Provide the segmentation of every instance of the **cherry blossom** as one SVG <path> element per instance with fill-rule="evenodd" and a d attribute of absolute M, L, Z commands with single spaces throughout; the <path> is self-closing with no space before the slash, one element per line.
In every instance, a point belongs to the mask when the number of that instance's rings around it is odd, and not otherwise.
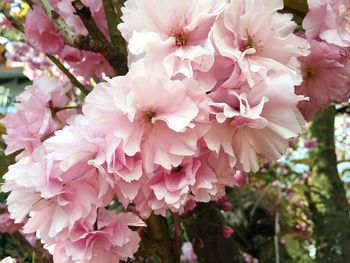
<path fill-rule="evenodd" d="M 296 58 L 309 54 L 307 41 L 297 36 L 293 33 L 297 25 L 291 20 L 293 15 L 287 14 L 281 14 L 276 11 L 283 9 L 283 0 L 274 1 L 266 0 L 240 0 L 238 1 L 231 1 L 215 23 L 212 34 L 212 38 L 218 53 L 227 59 L 219 62 L 221 65 L 224 61 L 224 67 L 228 67 L 229 60 L 231 60 L 231 76 L 227 75 L 227 85 L 229 85 L 238 78 L 246 79 L 251 87 L 262 79 L 268 84 L 275 75 L 287 75 L 293 80 L 295 84 L 300 84 L 302 79 L 299 70 L 299 65 Z M 240 72 L 235 68 L 239 66 Z M 243 77 L 239 75 L 243 73 Z"/>
<path fill-rule="evenodd" d="M 306 120 L 310 121 L 317 112 L 322 111 L 326 108 L 333 102 L 344 102 L 348 100 L 350 96 L 350 80 L 349 76 L 350 72 L 350 61 L 348 58 L 348 52 L 346 49 L 312 39 L 310 40 L 311 48 L 311 54 L 306 57 L 300 58 L 302 65 L 302 72 L 304 80 L 301 86 L 296 88 L 296 93 L 309 97 L 309 101 L 303 101 L 299 103 L 299 108 Z"/>
<path fill-rule="evenodd" d="M 127 41 L 130 53 L 135 56 L 142 54 L 146 56 L 145 60 L 149 63 L 153 61 L 159 61 L 165 68 L 167 73 L 170 77 L 175 76 L 182 77 L 180 76 L 193 77 L 195 71 L 203 72 L 207 72 L 211 67 L 214 62 L 214 50 L 208 38 L 212 26 L 218 15 L 223 9 L 226 4 L 227 0 L 212 0 L 204 2 L 200 0 L 186 0 L 174 1 L 168 0 L 160 2 L 152 0 L 146 1 L 128 0 L 122 10 L 123 14 L 122 19 L 124 23 L 120 24 L 119 28 L 122 34 Z"/>
<path fill-rule="evenodd" d="M 341 47 L 350 47 L 350 2 L 347 0 L 308 0 L 309 11 L 303 21 L 303 26 L 306 32 L 306 36 L 309 38 L 319 38 L 327 42 L 327 43 L 337 45 Z"/>
<path fill-rule="evenodd" d="M 66 120 L 76 111 L 72 110 L 63 110 L 69 101 L 65 94 L 72 86 L 68 83 L 61 83 L 53 78 L 43 77 L 42 78 L 36 79 L 31 86 L 26 87 L 24 92 L 17 96 L 15 105 L 16 111 L 15 113 L 9 113 L 1 122 L 5 124 L 7 129 L 7 135 L 3 136 L 7 147 L 4 154 L 10 154 L 19 150 L 23 150 L 22 156 L 33 152 L 36 148 L 42 144 L 42 139 L 52 133 L 57 129 L 65 124 Z"/>

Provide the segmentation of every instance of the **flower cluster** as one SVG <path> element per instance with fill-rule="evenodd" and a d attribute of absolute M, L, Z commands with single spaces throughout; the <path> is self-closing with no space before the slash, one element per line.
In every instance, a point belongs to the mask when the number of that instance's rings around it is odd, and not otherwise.
<path fill-rule="evenodd" d="M 246 182 L 246 172 L 258 172 L 260 161 L 276 160 L 287 150 L 289 140 L 302 132 L 305 121 L 299 109 L 303 109 L 304 116 L 322 108 L 331 101 L 344 100 L 348 95 L 347 52 L 342 45 L 335 49 L 317 39 L 312 40 L 294 33 L 296 27 L 291 15 L 278 12 L 283 8 L 283 0 L 177 0 L 127 0 L 122 10 L 122 22 L 118 27 L 127 42 L 129 54 L 129 73 L 98 84 L 87 96 L 81 111 L 70 110 L 68 97 L 70 86 L 48 77 L 39 78 L 17 98 L 16 113 L 8 115 L 3 121 L 8 129 L 4 138 L 7 145 L 6 154 L 23 150 L 4 178 L 3 191 L 10 192 L 7 202 L 11 216 L 17 224 L 29 217 L 24 229 L 29 233 L 35 232 L 52 254 L 55 262 L 117 262 L 131 258 L 137 250 L 141 239 L 135 228 L 146 226 L 143 221 L 152 213 L 164 215 L 168 210 L 181 214 L 194 207 L 194 202 L 207 202 L 224 198 L 226 186 L 243 186 Z M 97 70 L 106 71 L 92 62 L 99 61 L 99 55 L 90 52 L 85 64 L 80 59 L 88 54 L 64 44 L 59 33 L 37 5 L 28 14 L 25 29 L 30 44 L 48 53 L 60 56 L 76 69 L 81 67 L 87 78 L 96 75 Z M 51 1 L 55 9 L 75 32 L 83 35 L 87 33 L 74 11 L 70 1 Z M 312 80 L 316 80 L 316 66 L 328 73 L 337 72 L 340 80 L 332 85 L 326 82 L 327 88 L 318 87 L 319 91 L 313 90 Z M 84 1 L 100 29 L 107 37 L 107 29 L 101 1 Z M 224 235 L 230 237 L 234 230 L 226 228 Z M 34 19 L 40 19 L 40 26 L 36 28 Z M 326 101 L 319 101 L 319 92 Z M 321 58 L 325 63 L 313 63 Z M 309 103 L 304 95 L 311 97 Z M 231 209 L 225 202 L 225 209 Z"/>
<path fill-rule="evenodd" d="M 333 102 L 346 102 L 350 96 L 350 62 L 349 58 L 350 36 L 350 3 L 346 0 L 308 0 L 309 10 L 303 22 L 303 26 L 305 30 L 305 38 L 310 42 L 311 48 L 311 53 L 308 57 L 300 58 L 302 65 L 302 73 L 304 80 L 303 84 L 297 88 L 296 92 L 309 97 L 309 102 L 301 102 L 299 107 L 306 120 L 311 120 L 317 112 L 322 111 L 326 108 Z"/>

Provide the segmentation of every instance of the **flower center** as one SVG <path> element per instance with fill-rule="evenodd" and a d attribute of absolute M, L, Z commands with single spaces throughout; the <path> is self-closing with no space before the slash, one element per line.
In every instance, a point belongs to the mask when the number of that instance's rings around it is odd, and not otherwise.
<path fill-rule="evenodd" d="M 178 46 L 184 46 L 186 44 L 187 40 L 187 36 L 185 34 L 181 34 L 179 35 L 174 37 L 175 39 L 175 45 Z"/>
<path fill-rule="evenodd" d="M 175 45 L 179 47 L 181 47 L 185 45 L 186 45 L 186 44 L 188 40 L 188 34 L 184 34 L 186 33 L 179 31 L 181 32 L 172 32 L 171 34 L 175 41 Z"/>
<path fill-rule="evenodd" d="M 254 40 L 253 40 L 252 36 L 250 36 L 247 32 L 247 40 L 243 41 L 241 45 L 240 50 L 242 52 L 248 49 L 254 48 L 255 46 Z"/>
<path fill-rule="evenodd" d="M 172 168 L 172 170 L 171 171 L 175 173 L 181 172 L 183 170 L 183 166 L 179 165 L 179 166 Z"/>
<path fill-rule="evenodd" d="M 146 122 L 152 122 L 152 119 L 157 116 L 156 112 L 152 111 L 146 111 L 144 114 L 144 118 Z"/>
<path fill-rule="evenodd" d="M 306 73 L 304 77 L 304 79 L 309 80 L 313 79 L 316 73 L 312 68 L 308 68 L 306 71 Z"/>

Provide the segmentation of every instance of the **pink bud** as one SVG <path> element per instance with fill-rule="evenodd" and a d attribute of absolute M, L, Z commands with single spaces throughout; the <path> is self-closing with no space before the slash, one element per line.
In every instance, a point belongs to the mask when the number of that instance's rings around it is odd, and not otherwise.
<path fill-rule="evenodd" d="M 235 184 L 239 186 L 239 187 L 243 187 L 246 183 L 247 179 L 247 174 L 243 171 L 238 171 L 234 174 L 234 178 Z"/>
<path fill-rule="evenodd" d="M 196 203 L 193 199 L 189 199 L 186 204 L 185 204 L 183 213 L 181 214 L 186 214 L 187 212 L 191 211 L 196 207 Z"/>
<path fill-rule="evenodd" d="M 234 229 L 228 226 L 223 226 L 222 230 L 222 234 L 225 238 L 229 239 L 234 233 Z"/>
<path fill-rule="evenodd" d="M 221 197 L 217 200 L 218 205 L 219 204 L 221 204 L 228 201 L 228 199 L 226 195 Z"/>
<path fill-rule="evenodd" d="M 229 202 L 225 202 L 220 204 L 219 205 L 220 209 L 222 209 L 224 211 L 231 211 L 233 207 L 233 205 Z"/>
<path fill-rule="evenodd" d="M 289 147 L 292 147 L 296 145 L 298 138 L 299 137 L 292 137 L 294 138 L 290 138 L 288 141 Z"/>
<path fill-rule="evenodd" d="M 318 144 L 316 139 L 314 137 L 313 139 L 307 140 L 304 141 L 304 147 L 308 149 L 312 149 L 316 148 Z"/>

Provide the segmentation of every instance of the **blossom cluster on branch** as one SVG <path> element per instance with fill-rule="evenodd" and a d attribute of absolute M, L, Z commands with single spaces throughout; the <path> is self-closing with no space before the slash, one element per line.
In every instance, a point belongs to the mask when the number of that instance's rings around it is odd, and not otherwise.
<path fill-rule="evenodd" d="M 7 203 L 9 212 L 17 224 L 25 221 L 24 230 L 28 233 L 35 233 L 53 255 L 54 262 L 115 262 L 132 258 L 138 249 L 141 238 L 137 230 L 147 225 L 143 222 L 153 213 L 163 215 L 168 211 L 181 214 L 193 208 L 193 202 L 207 202 L 221 199 L 225 194 L 225 187 L 240 186 L 245 179 L 244 172 L 258 172 L 260 161 L 277 160 L 285 153 L 289 140 L 302 132 L 305 122 L 334 101 L 339 102 L 346 101 L 350 95 L 350 66 L 348 52 L 350 41 L 349 3 L 345 0 L 328 0 L 310 1 L 310 10 L 303 23 L 305 33 L 295 32 L 297 26 L 292 20 L 292 15 L 280 12 L 283 8 L 283 0 L 126 0 L 118 30 L 128 45 L 128 74 L 112 77 L 118 70 L 111 54 L 94 50 L 99 43 L 90 33 L 94 30 L 101 33 L 101 44 L 107 51 L 114 41 L 113 28 L 106 17 L 102 1 L 87 0 L 77 1 L 51 1 L 33 1 L 32 9 L 28 12 L 24 26 L 26 41 L 36 51 L 60 58 L 68 65 L 72 74 L 79 75 L 87 85 L 93 77 L 99 82 L 80 105 L 78 93 L 68 78 L 62 79 L 46 76 L 34 79 L 33 84 L 17 97 L 16 113 L 10 113 L 2 121 L 8 130 L 4 138 L 7 145 L 6 154 L 18 153 L 15 164 L 9 167 L 2 190 L 9 193 Z M 61 21 L 75 34 L 85 40 L 91 37 L 87 46 L 73 45 L 64 34 Z M 51 16 L 46 16 L 49 5 Z M 119 50 L 119 44 L 110 50 Z"/>

